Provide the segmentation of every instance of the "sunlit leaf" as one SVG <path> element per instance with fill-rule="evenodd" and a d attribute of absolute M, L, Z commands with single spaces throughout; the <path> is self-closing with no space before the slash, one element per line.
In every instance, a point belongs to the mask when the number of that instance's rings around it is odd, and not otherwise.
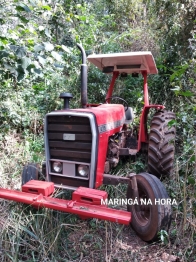
<path fill-rule="evenodd" d="M 62 48 L 65 52 L 70 53 L 71 53 L 71 52 L 68 47 L 67 47 L 64 45 L 62 45 Z"/>
<path fill-rule="evenodd" d="M 35 52 L 39 52 L 43 50 L 44 50 L 44 46 L 39 44 L 38 44 L 34 46 L 34 50 Z"/>
<path fill-rule="evenodd" d="M 54 65 L 56 68 L 63 69 L 64 67 L 64 66 L 57 63 L 54 63 Z"/>
<path fill-rule="evenodd" d="M 4 44 L 5 45 L 9 43 L 7 38 L 5 37 L 0 37 L 0 42 Z"/>
<path fill-rule="evenodd" d="M 44 42 L 45 50 L 48 51 L 52 51 L 54 49 L 54 45 L 50 43 L 46 42 L 45 44 Z"/>
<path fill-rule="evenodd" d="M 62 56 L 57 53 L 58 52 L 52 51 L 51 54 L 57 61 L 62 61 Z"/>
<path fill-rule="evenodd" d="M 31 64 L 31 59 L 28 57 L 23 57 L 21 60 L 22 64 L 22 68 L 25 69 Z"/>
<path fill-rule="evenodd" d="M 45 65 L 46 61 L 43 57 L 39 56 L 38 55 L 38 59 L 40 63 L 40 64 Z"/>
<path fill-rule="evenodd" d="M 44 26 L 39 26 L 39 31 L 42 31 L 46 28 Z"/>
<path fill-rule="evenodd" d="M 79 16 L 79 19 L 82 21 L 86 21 L 86 16 Z"/>
<path fill-rule="evenodd" d="M 50 39 L 51 37 L 50 33 L 47 27 L 45 30 L 46 37 L 47 35 Z"/>
<path fill-rule="evenodd" d="M 179 91 L 180 89 L 180 87 L 179 86 L 175 86 L 175 88 L 170 89 L 173 91 Z"/>
<path fill-rule="evenodd" d="M 41 66 L 39 62 L 38 61 L 34 61 L 34 64 L 37 69 L 41 68 Z"/>
<path fill-rule="evenodd" d="M 34 43 L 34 40 L 32 39 L 28 39 L 27 42 L 31 45 L 35 44 Z"/>
<path fill-rule="evenodd" d="M 46 6 L 42 6 L 42 8 L 47 10 L 51 10 L 51 7 L 47 5 Z"/>

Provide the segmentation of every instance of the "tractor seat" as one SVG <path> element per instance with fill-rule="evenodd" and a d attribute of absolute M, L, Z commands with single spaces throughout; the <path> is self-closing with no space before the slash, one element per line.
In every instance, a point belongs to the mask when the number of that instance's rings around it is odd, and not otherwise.
<path fill-rule="evenodd" d="M 125 124 L 130 124 L 134 119 L 134 115 L 132 107 L 128 107 L 127 111 L 125 111 Z"/>

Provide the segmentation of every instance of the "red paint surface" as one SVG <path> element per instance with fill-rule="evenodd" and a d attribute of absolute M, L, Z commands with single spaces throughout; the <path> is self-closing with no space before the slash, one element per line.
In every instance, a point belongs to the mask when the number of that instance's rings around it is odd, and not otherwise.
<path fill-rule="evenodd" d="M 94 114 L 96 118 L 98 127 L 104 124 L 112 123 L 124 119 L 125 119 L 125 113 L 124 106 L 119 104 L 104 104 L 97 107 L 95 107 L 84 109 L 75 109 L 74 111 L 90 112 Z M 109 136 L 121 131 L 123 125 L 120 125 L 122 126 L 112 129 L 109 131 L 99 134 L 98 143 L 98 151 L 97 168 L 96 177 L 95 188 L 97 188 L 102 185 L 103 181 L 104 166 L 105 166 L 106 157 L 108 145 L 108 140 Z"/>
<path fill-rule="evenodd" d="M 33 180 L 31 180 L 22 186 L 22 192 L 30 193 L 35 194 L 42 194 L 43 196 L 47 196 L 51 195 L 54 191 L 54 183 L 52 182 L 39 181 Z"/>
<path fill-rule="evenodd" d="M 101 200 L 106 200 L 108 196 L 107 192 L 101 190 L 89 189 L 87 191 L 85 187 L 80 187 L 75 191 L 73 192 L 72 196 L 72 200 L 82 203 L 85 203 L 90 204 L 88 203 L 95 205 L 101 205 Z"/>
<path fill-rule="evenodd" d="M 111 209 L 105 206 L 95 205 L 90 204 L 86 203 L 82 203 L 72 200 L 66 200 L 43 196 L 43 194 L 35 194 L 29 193 L 13 190 L 4 189 L 0 188 L 0 198 L 11 200 L 31 205 L 35 207 L 40 208 L 44 207 L 60 211 L 79 215 L 80 217 L 87 218 L 96 218 L 127 225 L 129 225 L 131 218 L 131 213 L 126 211 Z M 34 181 L 31 190 L 40 188 L 41 191 L 48 187 L 48 185 L 44 186 L 46 182 Z M 92 197 L 96 198 L 96 195 L 100 196 L 98 190 L 94 190 L 92 194 L 92 189 L 90 189 L 89 194 L 93 195 Z M 85 190 L 88 194 L 88 188 L 85 188 Z"/>
<path fill-rule="evenodd" d="M 144 99 L 144 106 L 148 106 L 149 104 L 148 88 L 147 81 L 147 71 L 143 71 L 142 73 L 144 81 L 143 83 L 143 87 Z"/>
<path fill-rule="evenodd" d="M 120 72 L 116 71 L 112 73 L 114 74 L 113 75 L 108 91 L 106 97 L 106 99 L 108 99 L 107 101 L 109 102 L 107 103 L 110 103 L 110 99 L 107 98 L 111 97 L 112 96 L 115 83 L 115 82 L 119 75 L 119 73 Z"/>
<path fill-rule="evenodd" d="M 141 148 L 141 144 L 142 142 L 147 143 L 148 143 L 148 139 L 147 124 L 147 118 L 150 108 L 164 109 L 165 107 L 162 105 L 147 105 L 149 106 L 144 106 L 144 107 L 141 114 L 140 119 L 140 125 L 138 141 L 138 146 L 137 150 L 139 151 Z"/>

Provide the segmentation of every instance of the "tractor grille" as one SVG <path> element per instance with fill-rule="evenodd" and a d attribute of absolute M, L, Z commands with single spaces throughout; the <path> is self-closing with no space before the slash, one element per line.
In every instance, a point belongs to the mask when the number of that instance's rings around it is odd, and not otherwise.
<path fill-rule="evenodd" d="M 91 160 L 92 136 L 89 118 L 85 117 L 81 117 L 68 115 L 52 115 L 47 118 L 48 125 L 47 123 L 48 142 L 50 158 L 53 159 L 66 160 L 70 161 L 79 162 L 90 163 Z M 71 135 L 74 134 L 74 140 L 72 135 L 70 140 L 68 139 L 64 140 L 63 138 L 67 135 Z"/>

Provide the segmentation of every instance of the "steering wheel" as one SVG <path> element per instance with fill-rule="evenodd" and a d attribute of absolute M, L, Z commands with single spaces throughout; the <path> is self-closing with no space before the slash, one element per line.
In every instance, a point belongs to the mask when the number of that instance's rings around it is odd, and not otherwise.
<path fill-rule="evenodd" d="M 117 96 L 112 96 L 105 99 L 106 104 L 108 100 L 111 99 L 111 100 L 116 99 L 121 100 L 124 104 L 123 105 L 125 108 L 125 112 L 128 110 L 129 106 L 128 107 L 128 102 L 122 98 Z"/>

